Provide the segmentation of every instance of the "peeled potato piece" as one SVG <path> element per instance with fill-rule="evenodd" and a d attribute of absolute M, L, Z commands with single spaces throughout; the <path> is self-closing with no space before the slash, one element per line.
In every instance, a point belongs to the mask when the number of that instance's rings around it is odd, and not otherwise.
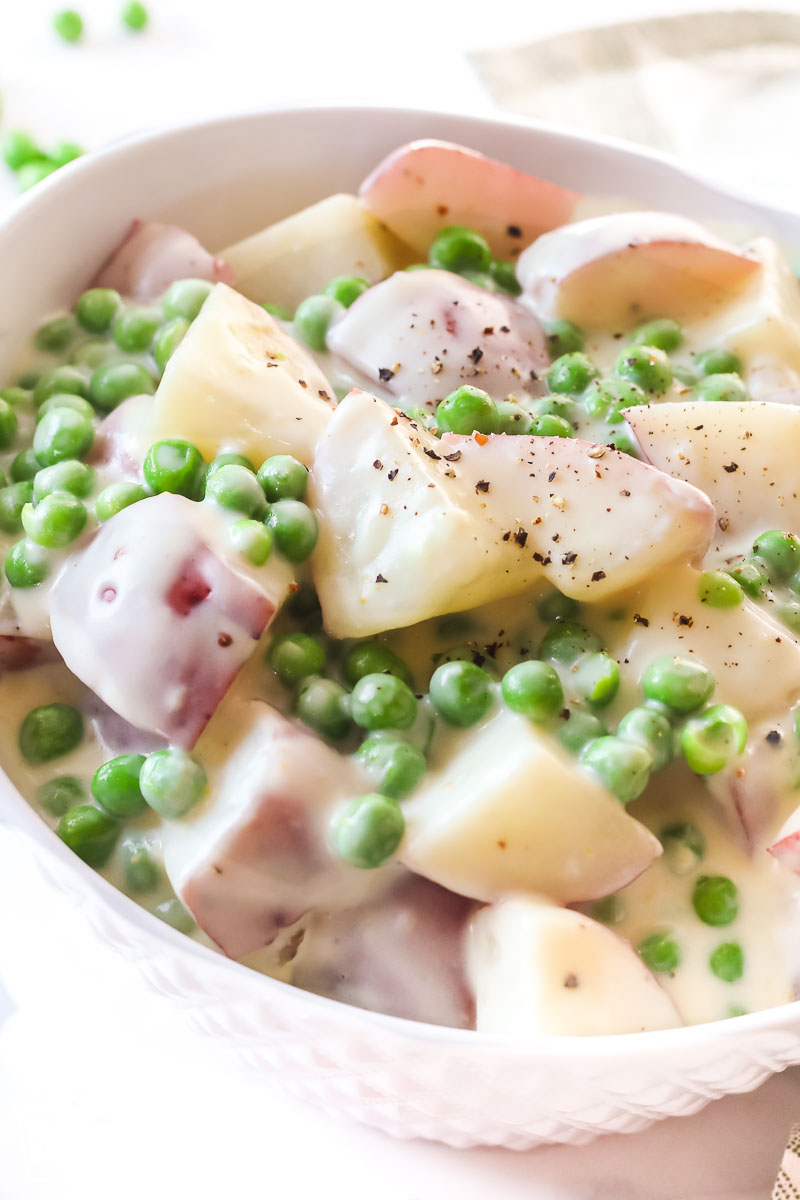
<path fill-rule="evenodd" d="M 627 942 L 606 927 L 577 912 L 557 907 L 541 898 L 512 899 L 482 910 L 472 921 L 468 958 L 470 978 L 476 993 L 477 1031 L 519 1037 L 617 1034 L 672 1028 L 683 1023 L 673 1003 Z"/>
<path fill-rule="evenodd" d="M 236 273 L 237 288 L 255 302 L 278 304 L 293 310 L 305 296 L 317 293 L 334 277 L 352 274 L 374 284 L 414 260 L 414 254 L 353 196 L 337 193 L 225 249 L 221 254 Z"/>

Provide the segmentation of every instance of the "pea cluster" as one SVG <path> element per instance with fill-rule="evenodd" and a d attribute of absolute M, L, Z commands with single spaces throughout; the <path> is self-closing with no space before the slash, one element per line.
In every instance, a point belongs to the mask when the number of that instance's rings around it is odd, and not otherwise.
<path fill-rule="evenodd" d="M 776 616 L 795 634 L 800 634 L 800 539 L 793 533 L 782 530 L 769 530 L 760 535 L 754 542 L 748 555 L 729 567 L 724 574 L 728 587 L 738 589 L 739 603 L 745 594 L 757 602 L 773 605 Z"/>
<path fill-rule="evenodd" d="M 57 833 L 64 843 L 93 869 L 107 866 L 125 824 L 151 810 L 168 819 L 180 819 L 200 800 L 207 790 L 206 774 L 201 764 L 182 749 L 171 747 L 148 754 L 123 754 L 100 765 L 89 784 L 93 803 L 88 803 L 84 781 L 73 775 L 58 775 L 40 786 L 37 798 L 42 808 L 58 820 Z M 72 705 L 56 702 L 33 708 L 22 721 L 18 737 L 19 750 L 27 763 L 36 766 L 50 763 L 74 751 L 82 743 L 85 732 L 82 714 Z M 126 837 L 122 855 L 128 889 L 136 894 L 154 890 L 162 880 L 160 870 L 140 838 Z M 175 898 L 158 905 L 157 914 L 180 929 L 194 924 Z"/>

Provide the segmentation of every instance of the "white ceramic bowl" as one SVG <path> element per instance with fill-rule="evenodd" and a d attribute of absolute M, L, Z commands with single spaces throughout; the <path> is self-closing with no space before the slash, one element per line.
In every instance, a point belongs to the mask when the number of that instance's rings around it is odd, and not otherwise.
<path fill-rule="evenodd" d="M 800 1003 L 715 1024 L 654 1033 L 610 1037 L 539 1039 L 523 1042 L 386 1018 L 308 994 L 256 974 L 180 936 L 98 877 L 62 845 L 5 778 L 0 775 L 0 817 L 38 862 L 43 878 L 75 906 L 75 920 L 87 920 L 99 940 L 134 963 L 150 986 L 227 1051 L 265 1072 L 277 1069 L 290 1090 L 335 1111 L 399 1135 L 435 1138 L 459 1147 L 485 1143 L 524 1149 L 542 1142 L 582 1142 L 603 1131 L 633 1131 L 660 1117 L 694 1112 L 719 1095 L 752 1089 L 773 1072 L 800 1061 Z M 632 196 L 647 206 L 672 209 L 698 217 L 746 223 L 800 244 L 800 217 L 717 187 L 667 160 L 621 145 L 508 119 L 482 119 L 391 109 L 319 107 L 267 112 L 132 137 L 59 172 L 12 208 L 0 224 L 0 379 L 6 375 L 27 332 L 41 315 L 76 296 L 134 216 L 174 220 L 187 226 L 214 250 L 335 190 L 352 190 L 383 154 L 411 138 L 431 136 L 458 141 L 579 191 Z"/>

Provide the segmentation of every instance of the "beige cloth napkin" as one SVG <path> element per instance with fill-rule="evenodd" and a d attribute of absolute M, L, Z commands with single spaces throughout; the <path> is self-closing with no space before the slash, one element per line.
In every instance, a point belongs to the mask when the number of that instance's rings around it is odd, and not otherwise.
<path fill-rule="evenodd" d="M 773 12 L 717 12 L 688 14 L 609 26 L 546 38 L 522 47 L 475 53 L 471 59 L 496 103 L 514 112 L 640 142 L 693 162 L 705 173 L 743 185 L 790 206 L 800 206 L 800 163 L 795 132 L 800 122 L 800 14 Z M 800 1124 L 791 1130 L 772 1200 L 800 1200 Z"/>
<path fill-rule="evenodd" d="M 744 11 L 689 14 L 608 26 L 550 37 L 521 47 L 474 53 L 471 60 L 497 103 L 515 112 L 641 142 L 674 154 L 699 166 L 705 172 L 746 186 L 785 204 L 800 203 L 800 157 L 796 150 L 796 132 L 800 118 L 800 14 Z"/>

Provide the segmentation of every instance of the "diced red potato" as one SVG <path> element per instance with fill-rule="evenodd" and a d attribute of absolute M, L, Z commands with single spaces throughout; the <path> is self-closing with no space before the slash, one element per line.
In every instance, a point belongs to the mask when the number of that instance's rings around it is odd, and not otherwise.
<path fill-rule="evenodd" d="M 423 270 L 397 273 L 360 296 L 328 331 L 327 348 L 368 385 L 402 401 L 404 407 L 433 406 L 461 384 L 475 385 L 499 399 L 531 388 L 549 363 L 545 336 L 536 318 L 509 297 L 493 294 L 448 271 Z"/>
<path fill-rule="evenodd" d="M 476 905 L 418 876 L 408 874 L 376 904 L 310 920 L 292 975 L 292 984 L 367 1009 L 402 1018 L 457 1028 L 474 1028 L 474 1005 L 464 966 L 466 927 Z"/>
<path fill-rule="evenodd" d="M 770 854 L 780 863 L 796 874 L 800 874 L 800 806 L 791 815 L 780 830 L 775 841 L 768 848 Z"/>
<path fill-rule="evenodd" d="M 569 221 L 579 197 L 575 192 L 530 175 L 464 147 L 443 141 L 420 140 L 401 147 L 385 158 L 363 182 L 358 193 L 365 207 L 424 258 L 436 234 L 448 225 L 463 225 L 477 230 L 487 239 L 494 255 L 502 259 L 516 258 L 521 250 L 541 234 Z"/>
<path fill-rule="evenodd" d="M 544 577 L 580 600 L 604 598 L 649 576 L 658 567 L 701 555 L 711 535 L 713 511 L 705 496 L 628 456 L 578 440 L 512 437 L 438 439 L 379 399 L 354 389 L 338 406 L 319 445 L 311 475 L 310 497 L 320 516 L 320 534 L 312 565 L 327 630 L 337 636 L 364 636 L 518 594 Z M 614 513 L 614 521 L 597 523 L 599 507 Z"/>
<path fill-rule="evenodd" d="M 473 920 L 469 945 L 469 975 L 476 993 L 477 1031 L 522 1038 L 549 1035 L 591 1036 L 673 1028 L 683 1023 L 677 1009 L 627 941 L 604 926 L 577 912 L 556 906 L 539 897 L 509 899 L 481 910 Z"/>
<path fill-rule="evenodd" d="M 458 476 L 480 499 L 484 516 L 492 522 L 499 538 L 510 530 L 524 553 L 563 594 L 593 603 L 642 581 L 669 563 L 701 562 L 714 532 L 714 508 L 701 490 L 685 484 L 677 488 L 668 475 L 623 453 L 577 439 L 493 435 L 465 437 L 446 433 L 439 444 L 459 449 Z"/>
<path fill-rule="evenodd" d="M 142 478 L 142 466 L 147 447 L 143 443 L 141 432 L 149 424 L 154 404 L 154 396 L 144 394 L 129 397 L 107 415 L 98 425 L 89 460 L 94 467 L 108 469 L 110 479 L 140 482 Z"/>
<path fill-rule="evenodd" d="M 660 469 L 703 490 L 715 507 L 718 522 L 714 531 L 714 549 L 727 556 L 746 552 L 756 536 L 771 528 L 784 528 L 800 532 L 800 492 L 797 485 L 797 464 L 800 457 L 800 408 L 791 405 L 748 401 L 742 403 L 691 401 L 644 406 L 627 410 L 627 420 L 647 460 Z"/>
<path fill-rule="evenodd" d="M 737 834 L 743 835 L 745 848 L 751 853 L 764 847 L 764 838 L 774 831 L 775 823 L 795 805 L 797 797 L 797 760 L 794 730 L 783 727 L 789 722 L 773 720 L 762 721 L 749 729 L 748 743 L 743 754 L 721 773 L 705 778 L 706 786 Z"/>
<path fill-rule="evenodd" d="M 375 871 L 362 871 L 341 860 L 329 846 L 329 823 L 336 808 L 369 790 L 369 782 L 355 764 L 265 703 L 254 701 L 221 710 L 198 750 L 209 769 L 210 794 L 195 813 L 164 828 L 165 865 L 174 888 L 201 927 L 229 957 L 240 958 L 260 950 L 310 910 L 335 911 L 356 905 L 395 881 L 397 868 L 391 866 Z"/>
<path fill-rule="evenodd" d="M 734 299 L 761 270 L 760 260 L 712 234 L 689 219 L 669 213 L 645 212 L 612 214 L 578 222 L 542 236 L 520 256 L 516 272 L 524 293 L 537 313 L 544 321 L 566 318 L 588 329 L 603 328 L 624 331 L 653 314 L 691 320 L 710 313 L 716 306 Z"/>
<path fill-rule="evenodd" d="M 291 580 L 287 565 L 277 558 L 256 572 L 227 544 L 224 517 L 178 495 L 162 494 L 129 506 L 103 525 L 86 549 L 70 557 L 52 592 L 51 621 L 54 642 L 67 667 L 119 715 L 136 727 L 160 734 L 179 745 L 192 746 L 287 594 Z"/>
<path fill-rule="evenodd" d="M 526 719 L 503 707 L 480 726 L 452 736 L 447 753 L 437 761 L 404 807 L 408 829 L 398 855 L 406 867 L 453 891 L 481 901 L 494 901 L 511 894 L 541 894 L 563 903 L 595 899 L 617 891 L 641 874 L 662 853 L 659 841 L 546 734 L 541 733 Z"/>
<path fill-rule="evenodd" d="M 92 286 L 115 289 L 126 297 L 144 302 L 157 299 L 174 281 L 185 278 L 198 278 L 214 282 L 233 283 L 235 274 L 225 261 L 210 254 L 193 235 L 180 227 L 139 219 L 133 221 L 128 232 L 100 269 L 92 282 Z"/>

